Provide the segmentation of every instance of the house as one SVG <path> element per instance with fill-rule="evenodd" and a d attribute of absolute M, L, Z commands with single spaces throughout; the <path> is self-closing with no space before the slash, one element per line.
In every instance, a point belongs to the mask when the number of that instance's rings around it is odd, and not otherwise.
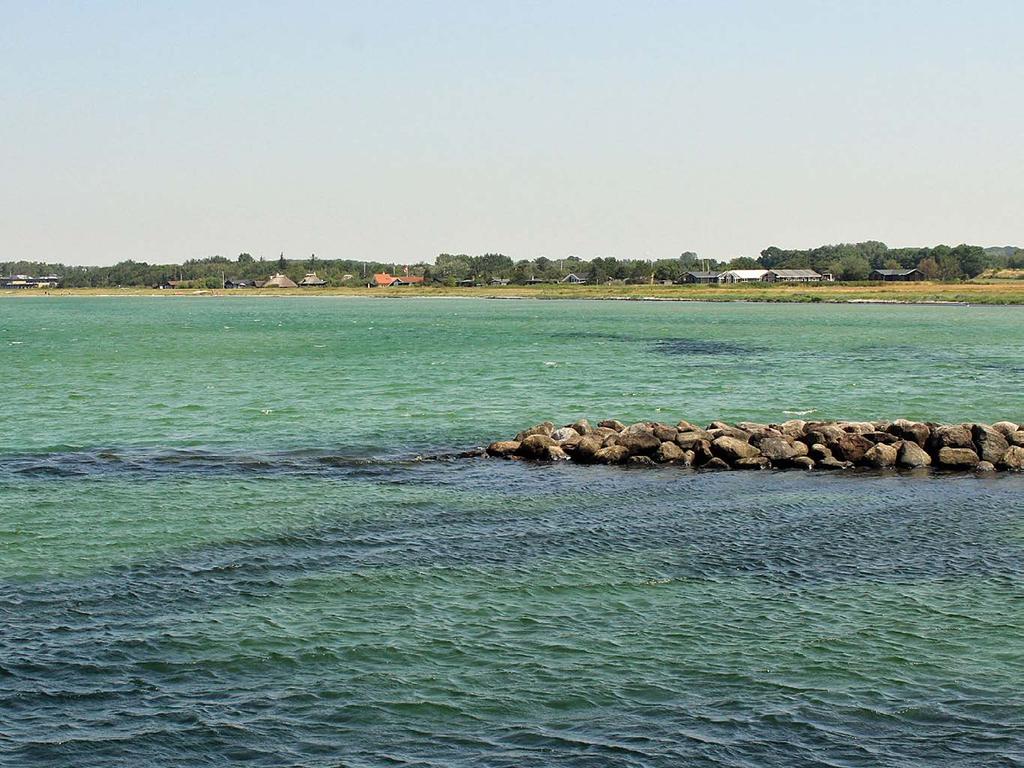
<path fill-rule="evenodd" d="M 386 273 L 374 273 L 372 282 L 368 283 L 368 287 L 394 287 L 401 286 L 420 285 L 424 283 L 425 277 L 409 275 L 399 277 Z"/>
<path fill-rule="evenodd" d="M 760 269 L 736 269 L 723 272 L 720 276 L 720 283 L 768 282 L 768 270 Z"/>
<path fill-rule="evenodd" d="M 821 282 L 823 278 L 821 274 L 812 269 L 772 269 L 768 271 L 767 278 L 769 282 L 796 282 L 800 283 Z"/>
<path fill-rule="evenodd" d="M 585 284 L 587 281 L 574 273 L 570 273 L 560 280 L 561 283 L 574 284 Z"/>
<path fill-rule="evenodd" d="M 319 278 L 315 272 L 307 272 L 304 277 L 299 283 L 299 287 L 323 287 L 327 285 L 326 281 Z"/>
<path fill-rule="evenodd" d="M 285 275 L 280 273 L 276 273 L 267 280 L 258 285 L 258 287 L 265 288 L 296 288 L 297 284 Z"/>
<path fill-rule="evenodd" d="M 231 278 L 227 278 L 224 282 L 224 289 L 235 289 L 252 288 L 256 287 L 256 281 L 254 280 Z"/>
<path fill-rule="evenodd" d="M 700 284 L 716 284 L 720 282 L 720 273 L 715 271 L 689 271 L 683 274 L 683 283 Z"/>
<path fill-rule="evenodd" d="M 877 269 L 872 271 L 869 276 L 869 280 L 880 281 L 917 281 L 924 280 L 925 276 L 920 270 L 916 269 Z"/>
<path fill-rule="evenodd" d="M 57 288 L 62 278 L 55 275 L 50 275 L 42 277 L 37 277 L 19 274 L 5 277 L 0 277 L 0 288 L 5 289 L 51 288 Z"/>
<path fill-rule="evenodd" d="M 545 284 L 550 281 L 540 278 L 532 277 L 525 281 L 525 285 L 534 285 Z"/>
<path fill-rule="evenodd" d="M 505 278 L 492 278 L 489 282 L 489 286 L 507 286 L 510 284 L 510 280 Z"/>
<path fill-rule="evenodd" d="M 463 279 L 456 281 L 456 287 L 477 287 L 478 285 L 474 279 Z"/>

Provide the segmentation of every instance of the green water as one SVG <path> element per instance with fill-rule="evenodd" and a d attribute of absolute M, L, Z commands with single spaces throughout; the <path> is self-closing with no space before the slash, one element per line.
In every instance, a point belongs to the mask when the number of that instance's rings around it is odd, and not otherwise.
<path fill-rule="evenodd" d="M 1017 765 L 1024 759 L 1024 480 L 777 473 L 705 474 L 414 458 L 479 445 L 545 418 L 755 419 L 818 418 L 1024 419 L 1024 312 L 1016 308 L 918 307 L 448 300 L 177 298 L 0 300 L 0 753 L 0 765 L 464 765 L 793 766 Z"/>

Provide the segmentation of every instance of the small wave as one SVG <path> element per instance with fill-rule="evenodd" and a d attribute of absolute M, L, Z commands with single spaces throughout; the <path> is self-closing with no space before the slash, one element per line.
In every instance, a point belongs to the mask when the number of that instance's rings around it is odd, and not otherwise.
<path fill-rule="evenodd" d="M 817 412 L 817 409 L 808 409 L 804 410 L 782 410 L 783 414 L 796 416 L 800 416 L 809 415 Z"/>

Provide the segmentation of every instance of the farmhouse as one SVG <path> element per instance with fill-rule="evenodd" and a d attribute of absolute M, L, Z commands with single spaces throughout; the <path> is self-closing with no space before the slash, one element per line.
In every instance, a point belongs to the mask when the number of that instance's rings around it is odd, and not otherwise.
<path fill-rule="evenodd" d="M 420 285 L 424 283 L 424 277 L 411 275 L 401 276 L 394 276 L 386 272 L 384 273 L 375 273 L 373 276 L 373 281 L 368 284 L 368 287 L 395 287 L 416 285 Z"/>
<path fill-rule="evenodd" d="M 323 287 L 327 285 L 326 281 L 318 277 L 315 271 L 313 272 L 307 272 L 304 277 L 299 283 L 299 287 Z"/>
<path fill-rule="evenodd" d="M 720 282 L 720 273 L 716 271 L 689 271 L 683 274 L 682 282 L 692 284 L 716 284 Z"/>
<path fill-rule="evenodd" d="M 764 282 L 769 282 L 768 274 L 768 270 L 760 269 L 737 269 L 727 271 L 721 274 L 720 278 L 720 282 L 725 283 Z"/>
<path fill-rule="evenodd" d="M 583 284 L 587 282 L 587 280 L 579 276 L 574 273 L 570 273 L 560 280 L 561 283 L 576 284 Z"/>
<path fill-rule="evenodd" d="M 801 283 L 820 282 L 823 280 L 823 276 L 814 270 L 808 269 L 770 269 L 767 274 L 767 280 L 770 282 L 797 282 Z"/>
<path fill-rule="evenodd" d="M 916 269 L 877 269 L 872 271 L 869 276 L 869 280 L 882 281 L 917 281 L 924 280 L 925 276 L 920 270 Z"/>

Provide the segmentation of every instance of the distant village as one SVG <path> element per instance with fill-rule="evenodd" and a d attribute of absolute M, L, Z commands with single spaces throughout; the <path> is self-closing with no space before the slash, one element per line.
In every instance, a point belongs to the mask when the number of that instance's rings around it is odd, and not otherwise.
<path fill-rule="evenodd" d="M 190 259 L 180 264 L 152 264 L 131 259 L 107 266 L 76 266 L 50 262 L 0 261 L 0 290 L 15 290 L 65 288 L 142 288 L 188 290 L 257 289 L 380 288 L 430 286 L 457 287 L 484 287 L 558 285 L 572 286 L 659 285 L 692 284 L 717 285 L 743 284 L 920 281 L 960 282 L 986 275 L 1017 280 L 1024 272 L 1024 249 L 1011 246 L 985 248 L 971 245 L 889 248 L 882 242 L 867 241 L 859 243 L 827 245 L 805 250 L 764 249 L 757 258 L 742 256 L 723 262 L 702 258 L 689 250 L 674 258 L 647 259 L 606 257 L 549 259 L 543 256 L 517 260 L 499 252 L 479 255 L 442 253 L 431 260 L 405 265 L 369 260 L 341 259 L 287 259 L 283 253 L 273 261 L 241 252 L 235 259 L 218 256 Z"/>
<path fill-rule="evenodd" d="M 668 279 L 656 280 L 653 275 L 648 279 L 609 279 L 602 281 L 602 285 L 650 284 L 666 285 L 683 284 L 790 283 L 811 283 L 834 282 L 835 278 L 830 271 L 819 272 L 811 269 L 735 269 L 723 271 L 685 271 L 679 281 Z M 270 289 L 325 288 L 329 283 L 314 272 L 309 272 L 297 283 L 283 273 L 275 273 L 264 280 L 224 278 L 222 289 Z M 36 289 L 61 287 L 62 278 L 56 274 L 39 277 L 19 274 L 0 278 L 0 289 Z M 414 275 L 393 275 L 387 272 L 373 273 L 365 287 L 374 288 L 418 286 L 427 284 L 427 277 Z M 876 269 L 871 272 L 868 279 L 872 281 L 916 281 L 925 279 L 925 275 L 917 268 L 907 269 Z M 585 285 L 589 280 L 574 273 L 569 273 L 559 279 L 529 278 L 516 282 L 515 285 L 535 285 L 550 284 Z M 494 277 L 484 281 L 465 279 L 455 281 L 456 287 L 499 287 L 513 285 L 511 278 Z M 167 279 L 153 285 L 153 289 L 194 289 L 194 281 Z M 351 282 L 353 275 L 343 275 L 344 282 Z"/>

